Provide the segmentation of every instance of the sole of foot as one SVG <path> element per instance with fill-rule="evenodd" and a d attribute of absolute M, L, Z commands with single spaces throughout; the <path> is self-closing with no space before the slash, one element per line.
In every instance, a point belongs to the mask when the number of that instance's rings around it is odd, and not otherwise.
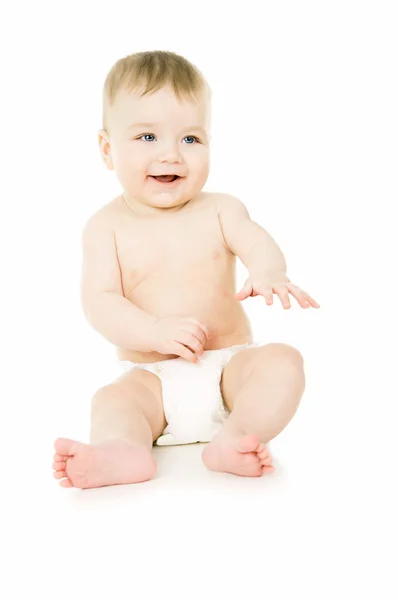
<path fill-rule="evenodd" d="M 54 444 L 55 452 L 53 464 L 54 476 L 62 487 L 74 487 L 84 489 L 123 484 L 128 484 L 148 481 L 154 477 L 157 469 L 156 463 L 148 449 L 140 444 L 123 440 L 108 441 L 97 445 L 86 444 L 65 438 L 58 438 Z"/>

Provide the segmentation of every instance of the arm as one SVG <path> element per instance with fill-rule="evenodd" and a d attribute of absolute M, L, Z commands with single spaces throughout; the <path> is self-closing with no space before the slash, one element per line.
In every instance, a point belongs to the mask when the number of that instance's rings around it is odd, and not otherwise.
<path fill-rule="evenodd" d="M 277 274 L 279 279 L 282 275 L 289 282 L 286 273 L 286 262 L 283 254 L 273 238 L 259 225 L 251 220 L 248 211 L 242 202 L 233 196 L 227 195 L 220 197 L 218 209 L 219 219 L 225 242 L 230 251 L 238 257 L 246 267 L 253 278 L 268 273 L 272 275 Z"/>
<path fill-rule="evenodd" d="M 141 351 L 151 351 L 150 342 L 152 328 L 157 318 L 140 309 L 123 296 L 121 278 L 113 230 L 105 221 L 101 213 L 96 213 L 85 226 L 82 237 L 83 257 L 81 284 L 81 297 L 84 314 L 93 328 L 106 338 L 110 342 L 118 347 Z"/>

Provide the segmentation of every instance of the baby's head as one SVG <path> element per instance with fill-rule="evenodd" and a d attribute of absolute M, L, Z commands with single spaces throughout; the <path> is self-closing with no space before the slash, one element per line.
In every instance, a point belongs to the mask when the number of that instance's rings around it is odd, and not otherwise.
<path fill-rule="evenodd" d="M 196 195 L 203 187 L 208 177 L 209 169 L 210 105 L 211 90 L 200 71 L 186 59 L 171 52 L 154 51 L 136 53 L 121 59 L 112 67 L 105 81 L 103 93 L 103 128 L 99 133 L 99 140 L 102 157 L 107 167 L 115 171 L 129 204 L 143 214 L 149 214 L 163 208 L 176 210 Z M 178 179 L 168 183 L 155 178 L 164 175 L 175 175 Z"/>

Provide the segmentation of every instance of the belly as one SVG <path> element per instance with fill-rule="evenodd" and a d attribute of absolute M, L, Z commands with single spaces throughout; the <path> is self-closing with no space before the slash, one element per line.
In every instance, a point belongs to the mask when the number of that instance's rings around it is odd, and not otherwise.
<path fill-rule="evenodd" d="M 235 298 L 235 278 L 233 273 L 223 277 L 206 276 L 198 272 L 195 276 L 186 275 L 183 281 L 174 279 L 170 274 L 165 278 L 158 278 L 147 282 L 134 292 L 130 299 L 144 310 L 159 317 L 174 316 L 185 316 L 195 318 L 205 323 L 210 329 L 212 336 L 205 344 L 204 350 L 211 350 L 252 342 L 252 332 L 250 322 L 241 304 Z M 139 363 L 152 362 L 176 358 L 176 355 L 166 355 L 155 352 L 144 353 L 133 350 L 118 348 L 117 353 L 120 360 L 128 360 Z"/>

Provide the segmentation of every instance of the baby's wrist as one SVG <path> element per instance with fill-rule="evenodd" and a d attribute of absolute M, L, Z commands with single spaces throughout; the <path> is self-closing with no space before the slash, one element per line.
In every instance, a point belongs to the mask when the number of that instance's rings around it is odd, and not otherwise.
<path fill-rule="evenodd" d="M 148 340 L 150 347 L 150 351 L 156 350 L 156 344 L 158 336 L 158 324 L 160 320 L 160 318 L 155 316 L 154 315 L 149 325 L 148 332 Z"/>

